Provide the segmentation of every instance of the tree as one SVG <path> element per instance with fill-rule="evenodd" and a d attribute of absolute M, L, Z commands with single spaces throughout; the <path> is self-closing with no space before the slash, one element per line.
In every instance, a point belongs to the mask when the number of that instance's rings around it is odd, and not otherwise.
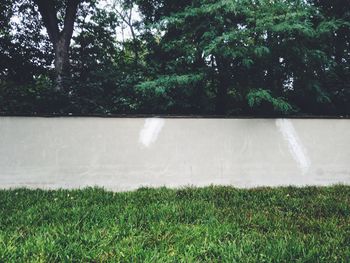
<path fill-rule="evenodd" d="M 67 73 L 69 65 L 69 52 L 70 42 L 73 34 L 74 22 L 76 17 L 78 6 L 81 0 L 68 0 L 66 3 L 66 8 L 63 25 L 62 29 L 60 31 L 59 25 L 59 21 L 57 17 L 57 13 L 58 11 L 54 1 L 40 0 L 34 0 L 37 5 L 51 42 L 54 48 L 55 60 L 54 61 L 57 80 L 56 87 L 55 85 L 57 91 L 62 91 L 64 88 L 64 79 Z"/>
<path fill-rule="evenodd" d="M 216 114 L 224 114 L 235 112 L 262 114 L 281 113 L 285 114 L 298 111 L 317 113 L 331 103 L 331 98 L 325 87 L 321 85 L 323 72 L 329 69 L 331 58 L 326 52 L 323 41 L 325 36 L 333 33 L 341 22 L 322 17 L 322 24 L 314 22 L 314 18 L 319 16 L 319 11 L 305 1 L 266 0 L 256 1 L 243 0 L 235 1 L 218 0 L 220 1 L 202 0 L 179 2 L 168 0 L 139 0 L 140 9 L 145 17 L 153 27 L 159 39 L 155 45 L 152 60 L 159 61 L 159 76 L 155 75 L 153 80 L 147 81 L 140 86 L 146 90 L 161 90 L 169 97 L 174 86 L 173 79 L 182 79 L 183 87 L 188 91 L 194 79 L 188 75 L 195 76 L 199 74 L 204 77 L 201 81 L 202 89 L 212 98 Z M 184 79 L 191 80 L 188 84 L 183 84 Z"/>
<path fill-rule="evenodd" d="M 35 78 L 42 74 L 49 74 L 51 63 L 52 65 L 53 57 L 50 53 L 51 47 L 47 34 L 42 33 L 43 24 L 39 16 L 37 7 L 29 0 L 19 0 L 15 1 L 9 1 L 6 7 L 7 1 L 1 2 L 0 10 L 0 77 L 2 81 L 6 81 L 15 82 L 21 84 L 28 84 Z"/>
<path fill-rule="evenodd" d="M 319 0 L 176 0 L 3 0 L 0 4 L 0 111 L 14 113 L 95 113 L 106 114 L 113 113 L 202 114 L 252 114 L 256 115 L 287 114 L 343 115 L 350 114 L 350 0 L 323 1 Z M 130 30 L 130 37 L 122 41 L 119 35 L 125 29 Z"/>
<path fill-rule="evenodd" d="M 133 0 L 114 0 L 112 5 L 112 9 L 116 14 L 121 21 L 120 20 L 120 25 L 122 33 L 122 39 L 123 45 L 125 44 L 124 31 L 125 28 L 128 28 L 131 36 L 131 45 L 133 50 L 134 56 L 134 64 L 138 63 L 139 59 L 139 48 L 140 50 L 139 40 L 136 33 L 137 27 L 137 21 L 135 21 L 134 16 L 133 18 L 135 11 L 135 4 Z"/>

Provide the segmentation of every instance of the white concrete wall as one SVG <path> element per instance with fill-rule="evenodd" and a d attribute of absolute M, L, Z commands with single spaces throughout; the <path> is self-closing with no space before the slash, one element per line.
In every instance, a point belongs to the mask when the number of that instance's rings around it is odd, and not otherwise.
<path fill-rule="evenodd" d="M 172 119 L 150 118 L 62 118 L 0 117 L 0 188 L 18 187 L 65 188 L 72 188 L 90 186 L 102 186 L 108 189 L 117 190 L 135 189 L 141 186 L 162 186 L 177 187 L 187 185 L 201 186 L 215 184 L 244 187 L 288 185 L 328 185 L 338 183 L 350 184 L 350 120 L 332 119 Z"/>

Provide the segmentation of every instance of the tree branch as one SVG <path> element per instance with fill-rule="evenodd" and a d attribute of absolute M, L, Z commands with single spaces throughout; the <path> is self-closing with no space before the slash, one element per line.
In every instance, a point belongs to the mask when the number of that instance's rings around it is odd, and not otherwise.
<path fill-rule="evenodd" d="M 56 14 L 57 13 L 54 5 L 53 1 L 43 0 L 34 0 L 38 7 L 48 34 L 51 41 L 54 45 L 57 43 L 59 36 L 58 20 Z"/>
<path fill-rule="evenodd" d="M 69 0 L 67 4 L 65 15 L 64 23 L 64 27 L 62 31 L 62 34 L 65 39 L 68 43 L 67 43 L 69 46 L 69 40 L 71 39 L 73 32 L 74 24 L 77 12 L 77 9 L 80 2 L 80 0 Z"/>

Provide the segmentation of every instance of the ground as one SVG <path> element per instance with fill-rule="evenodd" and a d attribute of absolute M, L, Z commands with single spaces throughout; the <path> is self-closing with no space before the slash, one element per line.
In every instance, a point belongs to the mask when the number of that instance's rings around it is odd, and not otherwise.
<path fill-rule="evenodd" d="M 350 262 L 350 186 L 332 186 L 334 187 L 278 188 L 262 188 L 247 190 L 224 187 L 190 188 L 172 190 L 164 188 L 154 189 L 141 189 L 132 192 L 114 193 L 95 188 L 79 190 L 60 190 L 52 191 L 17 189 L 0 191 L 0 262 L 37 262 L 68 261 L 99 262 L 103 261 L 184 262 L 198 261 L 257 262 Z"/>

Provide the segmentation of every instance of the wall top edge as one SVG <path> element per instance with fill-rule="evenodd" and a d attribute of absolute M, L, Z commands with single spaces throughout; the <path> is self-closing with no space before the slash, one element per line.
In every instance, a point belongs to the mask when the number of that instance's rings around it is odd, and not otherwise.
<path fill-rule="evenodd" d="M 332 116 L 328 115 L 324 116 L 320 115 L 254 115 L 256 116 L 248 115 L 183 115 L 149 114 L 108 114 L 104 115 L 94 114 L 85 115 L 81 114 L 53 114 L 49 115 L 41 114 L 30 115 L 24 114 L 0 114 L 0 117 L 16 117 L 51 118 L 77 118 L 75 117 L 84 118 L 93 118 L 91 117 L 100 118 L 156 118 L 179 119 L 276 119 L 280 118 L 291 119 L 350 119 L 350 115 L 343 115 Z"/>

